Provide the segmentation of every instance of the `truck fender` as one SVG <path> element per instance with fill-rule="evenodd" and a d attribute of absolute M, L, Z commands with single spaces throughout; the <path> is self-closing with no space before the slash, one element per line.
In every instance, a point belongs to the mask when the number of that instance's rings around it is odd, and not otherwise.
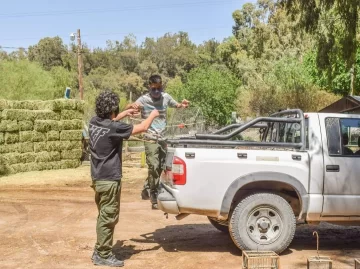
<path fill-rule="evenodd" d="M 275 172 L 260 172 L 256 173 L 253 173 L 240 177 L 233 181 L 225 193 L 222 203 L 220 211 L 220 215 L 221 219 L 227 219 L 228 217 L 233 199 L 237 192 L 246 185 L 250 183 L 262 181 L 277 182 L 281 182 L 290 185 L 295 189 L 297 193 L 300 198 L 301 206 L 301 212 L 298 219 L 300 219 L 306 214 L 308 207 L 309 199 L 308 194 L 305 188 L 300 181 L 293 177 L 289 175 L 281 173 Z"/>

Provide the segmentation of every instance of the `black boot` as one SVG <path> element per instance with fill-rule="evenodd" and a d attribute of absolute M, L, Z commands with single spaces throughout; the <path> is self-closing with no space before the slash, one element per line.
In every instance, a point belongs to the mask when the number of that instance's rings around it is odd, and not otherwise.
<path fill-rule="evenodd" d="M 147 189 L 143 189 L 141 193 L 141 196 L 142 200 L 149 200 L 150 199 L 149 190 Z"/>

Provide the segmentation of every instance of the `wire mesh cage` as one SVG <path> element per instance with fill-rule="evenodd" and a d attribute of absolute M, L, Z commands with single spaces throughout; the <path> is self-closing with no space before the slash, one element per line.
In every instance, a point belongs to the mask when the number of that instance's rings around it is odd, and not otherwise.
<path fill-rule="evenodd" d="M 166 131 L 166 138 L 177 138 L 194 136 L 197 133 L 201 133 L 205 132 L 205 120 L 202 112 L 200 108 L 194 107 L 190 107 L 185 109 L 173 109 L 168 117 Z"/>
<path fill-rule="evenodd" d="M 271 251 L 243 251 L 243 269 L 279 269 L 280 267 L 280 258 L 275 252 Z"/>
<path fill-rule="evenodd" d="M 356 259 L 355 260 L 355 269 L 360 269 L 360 258 Z"/>
<path fill-rule="evenodd" d="M 312 256 L 308 258 L 307 263 L 307 268 L 310 269 L 332 269 L 332 261 L 329 257 L 325 256 L 319 256 L 319 237 L 317 232 L 315 231 L 314 230 L 313 234 L 317 239 L 317 256 Z"/>

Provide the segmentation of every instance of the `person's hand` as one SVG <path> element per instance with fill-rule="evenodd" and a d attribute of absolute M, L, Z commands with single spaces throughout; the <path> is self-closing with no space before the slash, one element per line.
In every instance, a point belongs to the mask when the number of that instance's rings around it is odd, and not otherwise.
<path fill-rule="evenodd" d="M 129 109 L 128 109 L 124 111 L 126 114 L 126 116 L 135 116 L 139 114 L 139 110 L 137 109 L 131 108 Z"/>
<path fill-rule="evenodd" d="M 184 99 L 181 103 L 181 105 L 183 108 L 187 108 L 189 106 L 190 102 L 188 100 Z"/>
<path fill-rule="evenodd" d="M 149 116 L 155 118 L 159 116 L 160 115 L 158 109 L 157 111 L 156 109 L 152 111 Z"/>
<path fill-rule="evenodd" d="M 130 109 L 134 109 L 139 110 L 141 109 L 141 105 L 137 103 L 132 103 L 129 107 Z"/>

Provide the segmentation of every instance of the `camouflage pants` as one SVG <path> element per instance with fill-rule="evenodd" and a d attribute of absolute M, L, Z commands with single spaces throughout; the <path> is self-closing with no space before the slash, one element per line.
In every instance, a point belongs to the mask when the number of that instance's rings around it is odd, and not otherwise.
<path fill-rule="evenodd" d="M 98 215 L 96 228 L 97 236 L 97 240 L 95 245 L 95 249 L 101 257 L 105 258 L 109 257 L 112 253 L 113 237 L 115 226 L 118 222 L 119 218 L 120 207 L 121 185 L 121 181 L 104 181 L 98 180 L 93 182 L 92 187 L 95 191 L 95 202 L 97 206 L 98 210 Z"/>
<path fill-rule="evenodd" d="M 159 185 L 160 175 L 161 175 L 166 156 L 166 143 L 162 142 L 156 143 L 145 143 L 145 148 L 146 160 L 148 167 L 148 176 L 146 180 L 143 188 L 148 190 L 151 198 L 152 194 L 156 194 Z M 152 198 L 152 203 L 157 203 Z"/>

